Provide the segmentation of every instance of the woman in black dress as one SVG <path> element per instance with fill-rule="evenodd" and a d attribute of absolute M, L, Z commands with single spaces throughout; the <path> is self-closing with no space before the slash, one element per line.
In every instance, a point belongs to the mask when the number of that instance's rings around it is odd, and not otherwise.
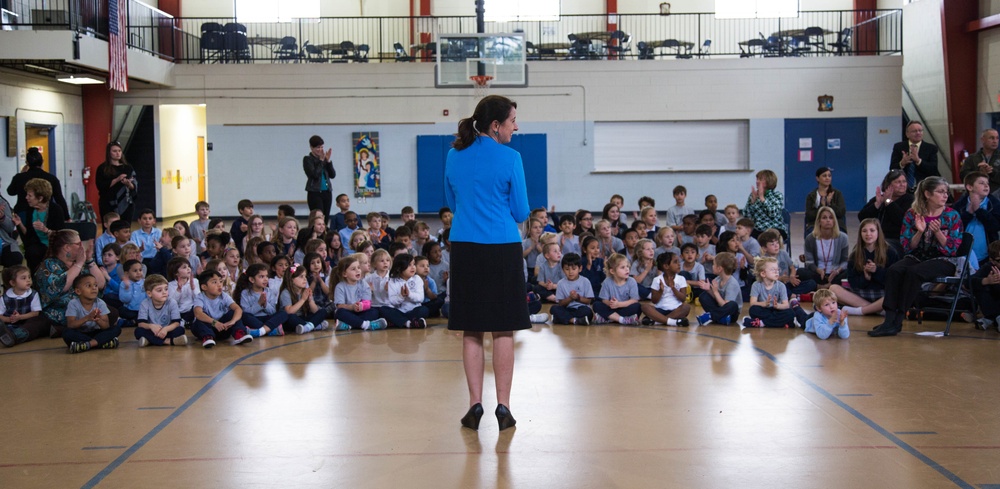
<path fill-rule="evenodd" d="M 518 152 L 506 146 L 517 129 L 515 103 L 505 97 L 492 95 L 484 98 L 478 104 L 472 117 L 460 120 L 457 138 L 447 156 L 445 172 L 445 193 L 448 206 L 454 213 L 450 235 L 451 249 L 449 329 L 463 331 L 463 360 L 470 396 L 470 409 L 461 421 L 463 426 L 476 431 L 483 413 L 482 398 L 484 367 L 483 341 L 485 332 L 491 332 L 493 340 L 493 363 L 498 405 L 496 412 L 500 431 L 516 424 L 508 408 L 512 381 L 514 354 L 513 334 L 515 330 L 530 328 L 519 223 L 529 218 L 529 209 L 522 160 Z"/>
<path fill-rule="evenodd" d="M 121 219 L 127 222 L 133 222 L 134 202 L 137 191 L 137 181 L 135 172 L 132 166 L 128 164 L 124 157 L 122 145 L 117 142 L 110 142 L 106 147 L 106 159 L 96 170 L 96 183 L 99 195 L 99 209 L 101 218 L 109 212 L 117 212 Z"/>

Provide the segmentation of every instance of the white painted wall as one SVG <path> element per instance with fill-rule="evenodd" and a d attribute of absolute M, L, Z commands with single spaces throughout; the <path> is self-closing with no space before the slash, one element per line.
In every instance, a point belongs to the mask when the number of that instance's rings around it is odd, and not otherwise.
<path fill-rule="evenodd" d="M 559 208 L 595 207 L 613 192 L 622 193 L 630 203 L 644 193 L 669 201 L 669 189 L 678 183 L 687 185 L 696 201 L 708 192 L 717 194 L 721 202 L 744 202 L 753 174 L 746 172 L 711 174 L 655 173 L 610 175 L 593 173 L 593 121 L 750 119 L 750 169 L 770 168 L 783 175 L 783 119 L 834 117 L 895 118 L 898 128 L 901 57 L 845 57 L 837 58 L 738 60 L 732 59 L 644 62 L 531 63 L 529 88 L 494 90 L 518 100 L 520 132 L 548 134 L 549 196 Z M 458 119 L 473 112 L 475 100 L 468 89 L 434 89 L 431 63 L 401 63 L 397 64 L 176 66 L 174 90 L 134 90 L 118 99 L 120 103 L 161 105 L 207 103 L 208 140 L 215 146 L 209 154 L 209 194 L 217 214 L 231 214 L 240 198 L 267 201 L 305 201 L 301 159 L 308 151 L 306 140 L 313 134 L 322 135 L 334 152 L 338 175 L 333 191 L 349 193 L 350 132 L 378 130 L 382 144 L 383 197 L 353 206 L 358 210 L 384 210 L 391 212 L 416 202 L 416 135 L 454 133 Z M 869 149 L 880 169 L 874 172 L 881 181 L 891 144 Z M 817 95 L 835 95 L 835 112 L 817 113 Z M 171 130 L 161 118 L 160 134 Z"/>
<path fill-rule="evenodd" d="M 3 133 L 3 141 L 0 145 L 3 149 L 0 153 L 0 188 L 13 206 L 14 200 L 5 193 L 10 180 L 24 166 L 25 146 L 25 124 L 55 125 L 56 174 L 63 186 L 63 190 L 68 202 L 72 193 L 76 192 L 83 198 L 83 187 L 79 172 L 83 165 L 83 146 L 82 115 L 80 91 L 78 87 L 44 79 L 20 75 L 6 70 L 0 70 L 0 116 L 17 116 L 17 156 L 12 158 L 6 156 L 6 132 Z"/>
<path fill-rule="evenodd" d="M 904 51 L 903 80 L 920 110 L 925 127 L 931 131 L 939 148 L 950 148 L 950 138 L 947 119 L 948 115 L 943 65 L 944 61 L 941 18 L 941 0 L 922 0 L 906 5 L 903 9 L 903 43 Z M 942 175 L 950 175 L 948 155 L 942 153 L 939 157 L 939 169 Z M 914 111 L 907 108 L 908 115 L 913 119 L 922 119 Z M 898 128 L 895 135 L 901 141 L 903 136 Z M 925 140 L 930 138 L 925 133 Z"/>
<path fill-rule="evenodd" d="M 161 105 L 156 112 L 156 118 L 158 155 L 156 167 L 157 173 L 159 209 L 158 216 L 176 216 L 190 213 L 198 200 L 198 178 L 197 158 L 198 154 L 197 137 L 202 136 L 207 137 L 205 108 L 197 105 Z M 176 171 L 180 171 L 180 186 L 177 182 Z"/>
<path fill-rule="evenodd" d="M 408 0 L 320 0 L 320 8 L 321 16 L 328 17 L 383 16 L 406 16 L 410 15 Z M 234 13 L 234 0 L 182 0 L 181 7 L 181 12 L 184 17 L 232 17 Z"/>

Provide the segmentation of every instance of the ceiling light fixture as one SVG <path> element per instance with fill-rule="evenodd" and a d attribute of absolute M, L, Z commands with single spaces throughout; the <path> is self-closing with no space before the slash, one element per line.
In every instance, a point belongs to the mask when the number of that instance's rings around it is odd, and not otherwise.
<path fill-rule="evenodd" d="M 97 84 L 105 84 L 106 82 L 103 78 L 99 78 L 93 75 L 77 74 L 79 75 L 59 75 L 55 78 L 59 81 L 76 85 Z"/>

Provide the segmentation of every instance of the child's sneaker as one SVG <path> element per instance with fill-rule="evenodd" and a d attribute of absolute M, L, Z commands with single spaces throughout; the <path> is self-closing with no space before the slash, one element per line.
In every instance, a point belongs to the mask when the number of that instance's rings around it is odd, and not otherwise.
<path fill-rule="evenodd" d="M 244 331 L 240 330 L 235 332 L 233 336 L 235 345 L 241 345 L 239 344 L 249 343 L 253 341 L 253 337 L 247 334 Z"/>
<path fill-rule="evenodd" d="M 641 320 L 641 325 L 647 326 L 651 326 L 654 325 L 654 321 L 650 318 L 648 316 L 644 316 Z"/>
<path fill-rule="evenodd" d="M 382 330 L 388 327 L 387 319 L 382 318 L 369 322 L 369 330 Z"/>
<path fill-rule="evenodd" d="M 980 318 L 975 320 L 975 328 L 979 330 L 987 330 L 993 323 L 993 321 L 987 318 Z"/>
<path fill-rule="evenodd" d="M 584 317 L 576 318 L 576 324 L 579 325 L 590 325 L 590 321 L 587 316 L 582 316 Z"/>
<path fill-rule="evenodd" d="M 699 325 L 706 325 L 711 323 L 711 314 L 707 312 L 704 313 L 696 317 L 696 319 Z"/>
<path fill-rule="evenodd" d="M 327 330 L 330 328 L 329 323 L 327 320 L 323 320 L 320 324 L 314 326 L 314 331 L 322 331 Z"/>
<path fill-rule="evenodd" d="M 795 307 L 799 306 L 800 302 L 798 296 L 794 296 L 789 300 L 790 308 L 794 309 Z"/>
<path fill-rule="evenodd" d="M 687 318 L 679 318 L 681 319 L 677 319 L 677 326 L 682 327 L 687 327 L 691 324 Z"/>
<path fill-rule="evenodd" d="M 549 318 L 549 314 L 545 313 L 539 313 L 537 314 L 533 314 L 529 316 L 529 322 L 534 323 L 546 323 Z"/>
<path fill-rule="evenodd" d="M 418 318 L 411 321 L 411 327 L 415 329 L 426 329 L 427 325 L 425 319 L 421 318 Z"/>
<path fill-rule="evenodd" d="M 351 326 L 343 321 L 337 320 L 336 321 L 335 331 L 343 331 L 350 330 Z"/>
<path fill-rule="evenodd" d="M 186 346 L 188 343 L 188 339 L 186 335 L 182 335 L 172 339 L 171 341 L 173 346 Z"/>
<path fill-rule="evenodd" d="M 718 321 L 718 324 L 723 325 L 730 325 L 732 321 L 732 318 L 728 315 L 727 315 L 723 317 Z"/>
<path fill-rule="evenodd" d="M 116 337 L 99 346 L 102 349 L 117 349 L 119 346 L 119 339 Z"/>
<path fill-rule="evenodd" d="M 144 337 L 140 337 L 138 341 L 138 345 L 140 349 L 141 348 L 148 346 L 150 344 L 148 339 Z"/>
<path fill-rule="evenodd" d="M 540 301 L 540 298 L 536 293 L 532 292 L 528 292 L 526 296 L 527 303 L 528 302 L 533 302 Z"/>
<path fill-rule="evenodd" d="M 16 343 L 16 337 L 12 329 L 8 324 L 4 323 L 0 323 L 0 343 L 5 347 L 13 347 Z"/>
<path fill-rule="evenodd" d="M 283 325 L 278 325 L 277 328 L 271 330 L 267 335 L 268 336 L 284 336 L 284 334 Z"/>
<path fill-rule="evenodd" d="M 208 336 L 204 336 L 203 338 L 202 336 L 202 344 L 203 348 L 209 349 L 215 346 L 217 344 L 216 343 L 212 337 Z"/>
<path fill-rule="evenodd" d="M 72 354 L 88 351 L 91 347 L 89 341 L 82 342 L 71 342 L 69 346 L 69 352 Z"/>
<path fill-rule="evenodd" d="M 598 324 L 605 324 L 609 323 L 608 319 L 605 318 L 599 314 L 595 313 L 594 315 L 594 319 L 593 324 L 597 325 Z"/>
<path fill-rule="evenodd" d="M 629 316 L 620 316 L 619 323 L 623 325 L 634 325 L 638 324 L 638 315 L 631 315 Z"/>
<path fill-rule="evenodd" d="M 263 328 L 259 328 L 255 329 L 251 328 L 248 328 L 247 330 L 250 336 L 254 337 L 258 337 L 262 336 L 262 332 Z"/>
<path fill-rule="evenodd" d="M 306 334 L 314 330 L 315 326 L 311 322 L 307 322 L 296 326 L 296 333 L 300 335 Z"/>
<path fill-rule="evenodd" d="M 762 320 L 758 318 L 753 318 L 750 322 L 748 327 L 757 328 L 761 328 L 765 327 L 765 326 Z"/>

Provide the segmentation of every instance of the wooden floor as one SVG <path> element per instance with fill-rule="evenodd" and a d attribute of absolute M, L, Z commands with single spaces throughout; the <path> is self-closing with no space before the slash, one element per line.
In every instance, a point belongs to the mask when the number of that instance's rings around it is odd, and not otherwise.
<path fill-rule="evenodd" d="M 512 407 L 518 427 L 498 435 L 490 371 L 487 367 L 486 415 L 478 433 L 460 428 L 459 419 L 468 406 L 459 336 L 439 323 L 426 330 L 333 333 L 263 338 L 241 347 L 222 344 L 209 351 L 197 345 L 140 349 L 128 330 L 119 350 L 68 355 L 61 340 L 41 340 L 0 351 L 0 388 L 5 416 L 0 424 L 0 487 L 206 487 L 537 488 L 786 487 L 809 488 L 860 487 L 996 487 L 1000 482 L 1000 342 L 1000 334 L 957 323 L 950 337 L 920 336 L 914 332 L 941 330 L 943 322 L 907 323 L 900 337 L 871 339 L 864 334 L 879 318 L 851 318 L 851 339 L 822 341 L 799 330 L 741 330 L 734 326 L 676 327 L 568 326 L 539 325 L 515 335 L 517 358 Z"/>

